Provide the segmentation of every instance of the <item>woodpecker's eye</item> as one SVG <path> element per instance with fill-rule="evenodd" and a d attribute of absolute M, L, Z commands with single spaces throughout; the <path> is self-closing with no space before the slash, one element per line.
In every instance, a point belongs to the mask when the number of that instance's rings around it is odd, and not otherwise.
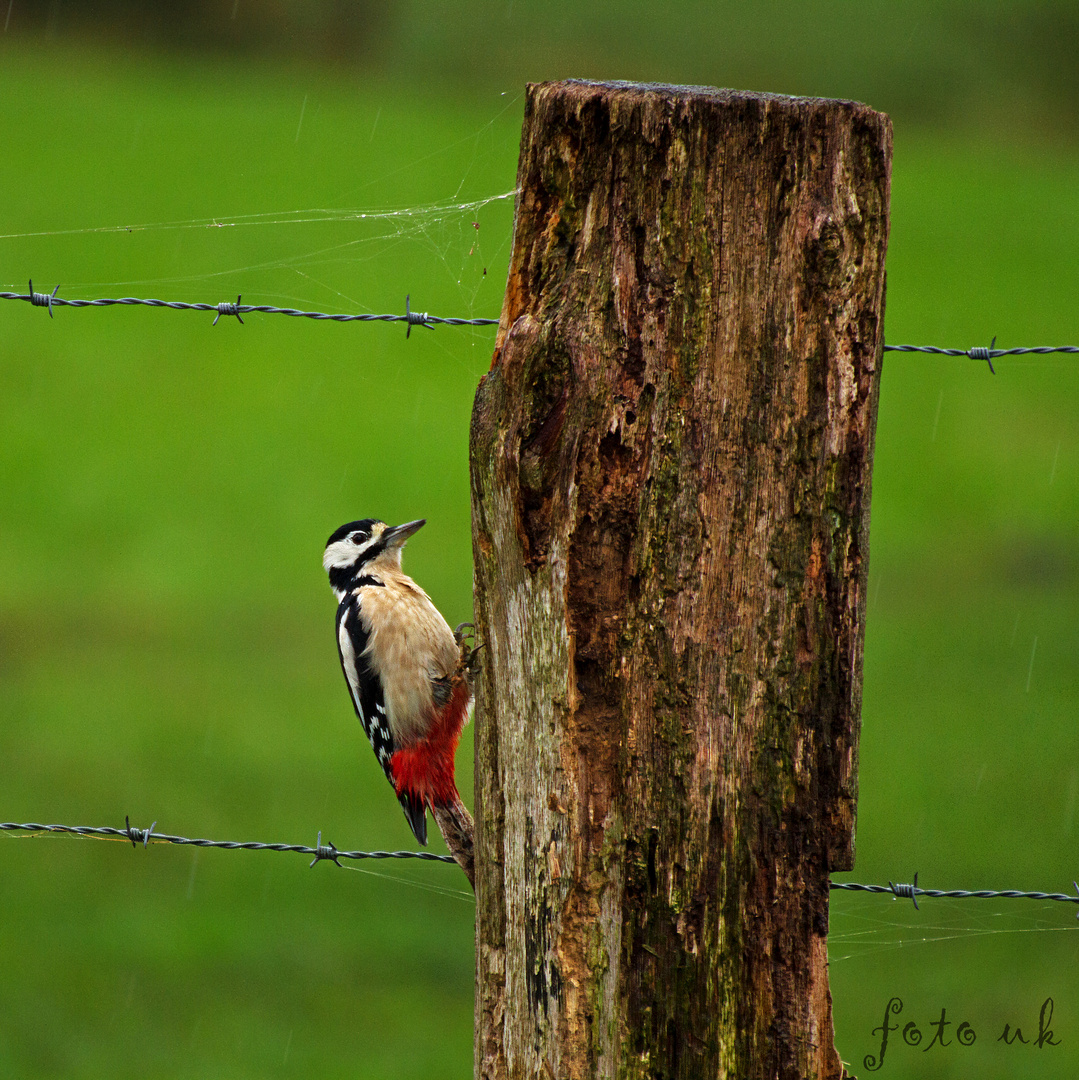
<path fill-rule="evenodd" d="M 357 531 L 351 534 L 349 538 L 355 545 L 359 546 L 364 541 L 365 537 L 363 533 Z"/>

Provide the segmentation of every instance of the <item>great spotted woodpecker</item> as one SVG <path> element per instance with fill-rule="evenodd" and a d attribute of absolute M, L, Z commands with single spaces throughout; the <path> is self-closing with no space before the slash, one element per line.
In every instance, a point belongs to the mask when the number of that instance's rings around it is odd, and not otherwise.
<path fill-rule="evenodd" d="M 454 755 L 472 703 L 470 656 L 463 625 L 453 632 L 425 592 L 401 570 L 401 551 L 407 539 L 426 523 L 424 519 L 391 528 L 378 520 L 366 519 L 342 525 L 329 537 L 322 560 L 338 603 L 336 625 L 339 656 L 353 704 L 379 762 L 395 790 L 413 832 L 421 845 L 427 842 L 426 808 L 461 807 L 454 779 Z"/>

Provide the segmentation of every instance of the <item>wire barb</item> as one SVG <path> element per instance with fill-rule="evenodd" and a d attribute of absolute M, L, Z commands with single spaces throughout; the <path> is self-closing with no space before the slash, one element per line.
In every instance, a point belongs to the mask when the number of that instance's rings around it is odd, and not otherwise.
<path fill-rule="evenodd" d="M 318 831 L 317 840 L 315 851 L 315 856 L 310 865 L 312 869 L 319 861 L 326 860 L 331 860 L 339 867 L 341 867 L 338 857 L 338 851 L 331 841 L 326 845 L 322 845 L 321 831 Z"/>
<path fill-rule="evenodd" d="M 995 374 L 992 362 L 996 340 L 996 336 L 994 336 L 988 349 L 981 347 L 973 347 L 969 349 L 967 354 L 971 359 L 978 360 L 983 360 L 987 362 L 991 374 Z"/>
<path fill-rule="evenodd" d="M 126 833 L 131 842 L 133 847 L 137 847 L 137 841 L 141 841 L 145 850 L 157 823 L 155 820 L 148 829 L 139 830 L 131 826 L 129 816 L 125 815 Z"/>
<path fill-rule="evenodd" d="M 410 306 L 410 294 L 406 294 L 405 317 L 407 323 L 406 336 L 406 340 L 410 335 L 412 326 L 418 325 L 430 327 L 429 317 L 426 312 L 422 313 L 412 312 Z"/>
<path fill-rule="evenodd" d="M 25 298 L 28 299 L 33 306 L 39 306 L 48 308 L 50 318 L 54 318 L 52 308 L 59 288 L 59 284 L 56 286 L 51 294 L 34 292 L 31 278 L 28 284 L 29 296 Z"/>
<path fill-rule="evenodd" d="M 217 314 L 212 325 L 216 326 L 221 316 L 235 316 L 240 323 L 243 324 L 243 320 L 240 314 L 240 310 L 242 295 L 238 294 L 236 303 L 222 302 L 217 305 Z"/>
<path fill-rule="evenodd" d="M 896 898 L 909 898 L 912 900 L 915 910 L 920 910 L 917 900 L 918 886 L 917 888 L 918 876 L 918 872 L 916 872 L 913 880 L 913 884 L 893 884 L 890 880 L 888 885 Z"/>

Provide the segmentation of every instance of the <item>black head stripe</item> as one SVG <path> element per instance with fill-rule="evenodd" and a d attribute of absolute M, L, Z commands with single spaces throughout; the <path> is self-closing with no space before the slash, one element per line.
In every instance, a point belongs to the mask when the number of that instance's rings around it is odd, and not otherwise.
<path fill-rule="evenodd" d="M 385 583 L 381 580 L 368 574 L 362 574 L 357 577 L 355 567 L 331 567 L 329 573 L 329 580 L 332 588 L 342 593 L 351 591 L 357 588 L 366 587 L 385 587 Z"/>
<path fill-rule="evenodd" d="M 344 539 L 354 532 L 360 532 L 370 537 L 373 526 L 378 523 L 377 519 L 364 519 L 344 524 L 332 533 L 325 546 L 327 547 L 336 542 Z"/>

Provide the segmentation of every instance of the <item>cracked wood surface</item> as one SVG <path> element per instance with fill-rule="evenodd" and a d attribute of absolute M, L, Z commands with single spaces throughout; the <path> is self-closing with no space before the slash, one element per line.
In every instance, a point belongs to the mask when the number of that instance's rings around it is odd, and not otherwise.
<path fill-rule="evenodd" d="M 483 1077 L 839 1077 L 827 974 L 828 874 L 853 865 L 871 471 L 882 348 L 891 140 L 888 118 L 856 104 L 685 88 L 570 82 L 529 86 L 522 138 L 513 252 L 493 363 L 475 398 L 470 446 L 478 639 L 485 643 L 476 688 L 477 1075 Z"/>

